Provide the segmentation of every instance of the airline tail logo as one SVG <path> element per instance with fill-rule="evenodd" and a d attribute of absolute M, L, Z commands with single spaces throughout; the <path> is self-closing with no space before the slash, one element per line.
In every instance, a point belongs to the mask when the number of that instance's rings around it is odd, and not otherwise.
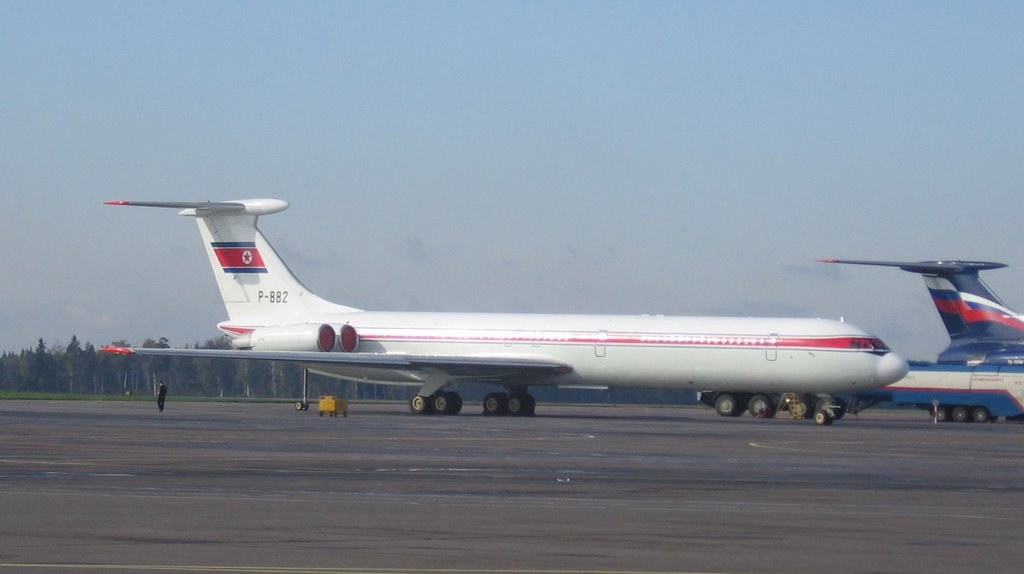
<path fill-rule="evenodd" d="M 1008 308 L 987 299 L 966 293 L 959 294 L 955 292 L 930 289 L 936 307 L 944 319 L 949 315 L 959 316 L 968 326 L 979 326 L 984 330 L 984 323 L 995 323 L 1007 326 L 1018 331 L 1024 331 L 1024 323 Z"/>
<path fill-rule="evenodd" d="M 225 273 L 267 273 L 268 271 L 260 254 L 254 242 L 213 242 L 211 245 Z"/>

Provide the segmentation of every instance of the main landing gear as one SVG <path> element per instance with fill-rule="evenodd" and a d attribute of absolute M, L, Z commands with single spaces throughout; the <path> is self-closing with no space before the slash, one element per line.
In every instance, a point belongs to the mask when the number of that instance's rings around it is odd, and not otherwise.
<path fill-rule="evenodd" d="M 761 393 L 744 393 L 718 392 L 716 393 L 698 393 L 698 399 L 707 406 L 713 407 L 720 416 L 729 417 L 739 417 L 745 412 L 756 418 L 773 418 L 778 411 L 787 410 L 794 419 L 810 418 L 820 425 L 831 425 L 834 421 L 842 418 L 847 410 L 847 403 L 842 399 L 828 395 L 822 397 L 792 393 L 787 393 L 780 396 Z"/>
<path fill-rule="evenodd" d="M 842 399 L 830 395 L 818 399 L 815 403 L 813 418 L 814 422 L 819 425 L 830 425 L 836 420 L 843 418 L 847 411 L 848 406 L 847 402 Z"/>
<path fill-rule="evenodd" d="M 487 394 L 483 402 L 483 414 L 491 416 L 507 415 L 512 416 L 531 416 L 535 414 L 536 402 L 533 396 L 523 390 L 517 390 L 512 392 L 494 392 Z M 434 414 L 455 415 L 461 412 L 463 405 L 463 400 L 457 392 L 441 390 L 427 396 L 418 394 L 410 397 L 409 402 L 410 411 L 415 414 Z"/>
<path fill-rule="evenodd" d="M 536 402 L 533 396 L 525 392 L 501 393 L 489 393 L 485 398 L 483 404 L 483 414 L 488 415 L 533 416 L 535 413 Z"/>
<path fill-rule="evenodd" d="M 438 391 L 429 396 L 413 395 L 409 400 L 409 407 L 411 412 L 415 414 L 433 414 L 456 415 L 460 413 L 463 405 L 462 397 L 457 393 L 450 391 Z"/>
<path fill-rule="evenodd" d="M 992 415 L 990 411 L 984 406 L 963 406 L 965 405 L 927 407 L 923 405 L 918 405 L 930 411 L 936 422 L 976 422 L 980 423 L 991 422 L 995 422 L 998 417 Z"/>

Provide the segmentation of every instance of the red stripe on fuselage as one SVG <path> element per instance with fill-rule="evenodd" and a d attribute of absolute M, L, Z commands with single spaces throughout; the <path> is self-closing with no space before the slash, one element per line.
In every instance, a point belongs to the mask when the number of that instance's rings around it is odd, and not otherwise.
<path fill-rule="evenodd" d="M 787 336 L 719 335 L 648 333 L 612 333 L 604 334 L 592 332 L 527 332 L 511 334 L 505 330 L 446 329 L 377 329 L 356 327 L 360 341 L 374 341 L 382 343 L 418 342 L 425 343 L 486 343 L 548 345 L 556 344 L 581 345 L 652 346 L 678 347 L 792 349 L 875 352 L 888 350 L 880 340 L 874 337 L 854 336 L 811 337 Z M 220 325 L 220 330 L 236 336 L 250 333 L 257 328 L 251 327 Z"/>
<path fill-rule="evenodd" d="M 503 336 L 500 332 L 490 336 L 471 335 L 433 334 L 426 333 L 414 334 L 388 333 L 384 332 L 376 333 L 357 328 L 362 341 L 396 342 L 504 343 L 519 344 L 555 344 L 645 346 L 769 348 L 871 351 L 886 350 L 879 347 L 877 339 L 869 337 L 777 337 L 738 335 L 683 335 L 661 334 L 631 334 L 609 333 L 606 337 L 590 333 L 585 334 L 575 333 L 558 334 L 554 333 L 541 337 L 524 335 L 520 336 Z"/>

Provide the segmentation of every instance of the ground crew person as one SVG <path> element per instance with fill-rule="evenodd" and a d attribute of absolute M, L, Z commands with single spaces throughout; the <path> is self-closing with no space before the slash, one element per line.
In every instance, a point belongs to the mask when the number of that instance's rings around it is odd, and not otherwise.
<path fill-rule="evenodd" d="M 157 403 L 159 411 L 163 412 L 164 408 L 165 400 L 167 392 L 167 388 L 161 379 L 157 392 Z"/>

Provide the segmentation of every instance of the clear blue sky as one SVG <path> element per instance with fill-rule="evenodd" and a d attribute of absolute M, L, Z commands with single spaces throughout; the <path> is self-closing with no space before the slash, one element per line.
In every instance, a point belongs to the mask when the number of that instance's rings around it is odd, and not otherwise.
<path fill-rule="evenodd" d="M 1024 258 L 1019 247 L 1024 165 L 1024 5 L 1018 2 L 292 2 L 5 2 L 0 3 L 0 244 L 0 350 L 31 348 L 39 337 L 59 346 L 75 335 L 94 344 L 166 336 L 177 346 L 211 338 L 224 313 L 193 222 L 167 211 L 104 207 L 108 199 L 197 200 L 276 196 L 292 203 L 291 210 L 261 220 L 263 229 L 305 284 L 331 300 L 367 309 L 762 315 L 843 317 L 880 335 L 908 357 L 931 358 L 947 340 L 919 278 L 896 270 L 825 266 L 816 258 L 987 259 L 1012 264 L 987 280 L 1012 305 L 1024 306 Z"/>

